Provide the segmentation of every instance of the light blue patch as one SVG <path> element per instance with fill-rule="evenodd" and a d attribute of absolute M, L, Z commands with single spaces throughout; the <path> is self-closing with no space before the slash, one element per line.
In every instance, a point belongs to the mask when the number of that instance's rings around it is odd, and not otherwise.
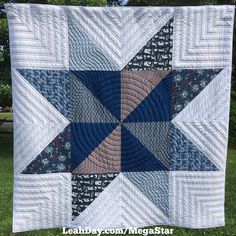
<path fill-rule="evenodd" d="M 72 70 L 104 70 L 108 71 L 115 70 L 119 70 L 118 66 L 115 64 L 109 56 L 104 54 L 104 53 L 91 39 L 85 32 L 83 29 L 79 28 L 78 24 L 71 18 L 68 19 L 69 33 L 69 68 Z"/>
<path fill-rule="evenodd" d="M 26 69 L 18 69 L 19 73 L 43 96 L 62 114 L 67 118 L 71 117 L 70 116 L 69 102 L 70 100 L 69 95 L 70 87 L 69 72 L 64 70 L 56 70 Z"/>
<path fill-rule="evenodd" d="M 190 141 L 180 130 L 173 125 L 171 127 L 171 141 L 170 148 L 171 161 L 170 170 L 175 171 L 217 171 L 218 169 L 208 158 L 204 153 L 199 150 L 197 146 Z"/>
<path fill-rule="evenodd" d="M 122 174 L 129 179 L 147 198 L 157 206 L 157 208 L 161 210 L 164 214 L 168 216 L 169 208 L 169 176 L 167 171 L 151 171 L 147 172 L 126 172 Z"/>

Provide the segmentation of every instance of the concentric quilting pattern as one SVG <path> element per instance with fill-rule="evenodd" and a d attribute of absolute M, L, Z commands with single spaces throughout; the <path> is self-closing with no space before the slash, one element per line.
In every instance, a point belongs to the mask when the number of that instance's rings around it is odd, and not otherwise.
<path fill-rule="evenodd" d="M 125 126 L 145 147 L 147 147 L 150 152 L 167 167 L 169 167 L 170 156 L 163 152 L 165 148 L 166 142 L 168 146 L 168 151 L 169 149 L 170 127 L 170 123 L 168 122 L 137 122 L 135 123 L 126 123 Z"/>
<path fill-rule="evenodd" d="M 72 72 L 77 78 L 79 80 L 84 84 L 99 101 L 119 120 L 120 118 L 120 72 L 118 71 L 72 71 Z"/>
<path fill-rule="evenodd" d="M 117 126 L 89 155 L 73 172 L 74 173 L 79 173 L 77 174 L 86 173 L 92 173 L 96 174 L 99 173 L 120 172 L 121 166 L 121 127 Z"/>
<path fill-rule="evenodd" d="M 160 224 L 199 228 L 222 226 L 224 222 L 224 182 L 228 135 L 232 41 L 232 31 L 234 11 L 234 6 L 168 7 L 109 8 L 12 4 L 5 6 L 9 21 L 13 86 L 14 132 L 14 164 L 15 184 L 14 189 L 13 232 L 19 232 L 33 229 L 59 227 L 86 228 L 111 228 L 142 227 Z"/>
<path fill-rule="evenodd" d="M 145 146 L 134 136 L 131 133 L 131 132 L 124 127 L 122 127 L 121 134 L 122 135 L 121 140 L 121 169 L 123 172 L 132 171 L 148 171 L 161 170 L 165 170 L 166 168 Z"/>
<path fill-rule="evenodd" d="M 116 128 L 117 124 L 101 123 L 73 123 L 71 124 L 72 130 L 72 142 L 71 146 L 72 164 L 72 170 L 73 170 L 87 158 L 91 153 L 109 134 Z"/>
<path fill-rule="evenodd" d="M 139 105 L 160 82 L 169 72 L 168 70 L 162 71 L 164 70 L 159 70 L 137 71 L 130 71 L 122 70 L 121 75 L 121 120 L 123 120 Z"/>
<path fill-rule="evenodd" d="M 69 93 L 70 99 L 68 109 L 70 109 L 70 120 L 73 122 L 89 122 L 93 123 L 106 122 L 118 122 L 118 121 L 105 106 L 102 105 L 102 104 L 82 82 L 78 79 L 76 77 L 74 74 L 70 73 L 70 95 Z"/>
<path fill-rule="evenodd" d="M 149 94 L 126 118 L 123 122 L 157 122 L 170 121 L 171 117 L 171 99 L 172 83 L 172 79 L 168 74 Z"/>

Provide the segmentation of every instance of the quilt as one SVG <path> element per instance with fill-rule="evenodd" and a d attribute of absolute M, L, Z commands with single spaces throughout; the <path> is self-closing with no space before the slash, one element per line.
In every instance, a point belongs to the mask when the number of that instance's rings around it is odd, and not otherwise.
<path fill-rule="evenodd" d="M 9 25 L 13 91 L 14 129 L 14 173 L 13 232 L 19 232 L 46 228 L 67 227 L 75 229 L 89 227 L 93 229 L 107 229 L 167 225 L 194 228 L 204 228 L 224 226 L 224 190 L 228 132 L 232 53 L 232 40 L 234 13 L 234 6 L 164 7 L 83 7 L 22 4 L 6 4 L 6 9 Z"/>

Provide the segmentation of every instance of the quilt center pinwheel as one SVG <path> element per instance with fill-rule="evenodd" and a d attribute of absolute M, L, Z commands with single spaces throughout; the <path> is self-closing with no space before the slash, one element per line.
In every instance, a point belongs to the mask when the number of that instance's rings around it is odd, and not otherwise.
<path fill-rule="evenodd" d="M 170 121 L 171 99 L 171 90 L 172 82 L 171 78 L 165 77 L 169 71 L 139 71 L 141 72 L 123 71 L 119 72 L 89 71 L 72 72 L 76 77 L 99 101 L 103 106 L 103 110 L 96 109 L 96 117 L 98 122 L 77 122 L 72 124 L 74 135 L 72 147 L 72 158 L 73 168 L 75 173 L 101 173 L 127 171 L 142 171 L 166 169 L 164 165 L 135 137 L 129 129 L 141 131 L 144 128 L 142 122 L 166 122 Z M 84 113 L 81 105 L 79 110 L 75 112 L 76 114 L 75 120 L 80 121 Z"/>

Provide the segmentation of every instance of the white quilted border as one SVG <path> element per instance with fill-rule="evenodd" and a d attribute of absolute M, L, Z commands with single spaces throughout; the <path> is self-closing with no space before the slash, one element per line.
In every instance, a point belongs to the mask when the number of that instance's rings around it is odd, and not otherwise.
<path fill-rule="evenodd" d="M 9 25 L 10 48 L 11 56 L 11 64 L 13 68 L 24 68 L 31 69 L 29 68 L 68 69 L 69 67 L 68 31 L 67 15 L 63 7 L 57 6 L 34 4 L 5 4 L 5 7 L 8 19 Z"/>
<path fill-rule="evenodd" d="M 173 47 L 173 57 L 172 68 L 178 68 L 219 68 L 231 66 L 232 62 L 232 42 L 234 13 L 235 7 L 233 6 L 203 6 L 199 7 L 183 7 L 175 8 Z"/>
<path fill-rule="evenodd" d="M 170 180 L 169 178 L 170 186 L 170 202 L 171 216 L 170 220 L 172 225 L 176 226 L 192 228 L 204 228 L 224 226 L 225 225 L 224 216 L 224 203 L 225 191 L 224 187 L 225 183 L 225 173 L 220 171 L 213 171 L 209 172 L 203 171 L 174 171 L 170 173 Z"/>
<path fill-rule="evenodd" d="M 15 176 L 14 184 L 13 209 L 13 233 L 32 230 L 41 229 L 61 227 L 68 225 L 71 220 L 72 214 L 71 177 L 71 173 L 58 173 L 54 174 L 20 175 Z"/>

